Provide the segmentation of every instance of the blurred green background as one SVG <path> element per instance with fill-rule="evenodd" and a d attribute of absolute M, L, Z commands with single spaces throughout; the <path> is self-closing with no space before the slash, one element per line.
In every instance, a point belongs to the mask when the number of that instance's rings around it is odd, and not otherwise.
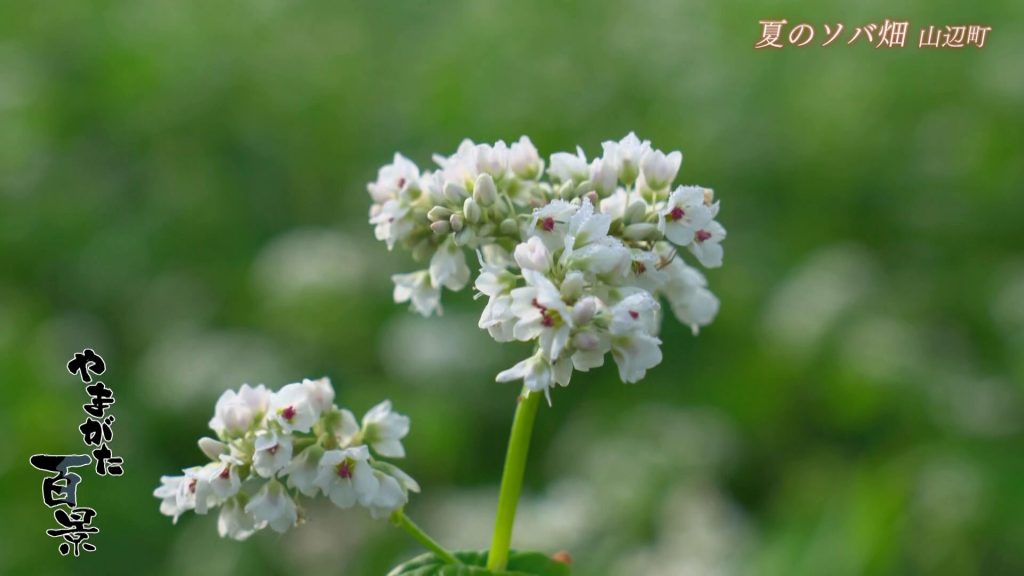
<path fill-rule="evenodd" d="M 174 527 L 150 494 L 161 476 L 203 461 L 196 446 L 222 390 L 247 382 L 276 386 L 308 376 L 330 375 L 341 403 L 361 413 L 385 396 L 414 420 L 404 467 L 425 486 L 408 512 L 452 547 L 486 547 L 517 386 L 492 381 L 527 348 L 494 343 L 475 327 L 481 303 L 447 293 L 444 317 L 425 321 L 391 302 L 389 275 L 414 265 L 372 238 L 365 185 L 396 150 L 427 167 L 432 152 L 451 153 L 464 136 L 483 142 L 529 135 L 544 155 L 582 145 L 590 156 L 632 129 L 662 150 L 683 149 L 682 182 L 715 187 L 728 233 L 725 268 L 708 273 L 723 310 L 698 339 L 669 318 L 663 326 L 665 361 L 636 387 L 620 384 L 613 366 L 577 378 L 540 413 L 516 535 L 517 546 L 571 551 L 581 576 L 1024 574 L 1024 68 L 1024 5 L 1020 2 L 734 2 L 647 0 L 636 2 L 217 2 L 143 0 L 132 2 L 7 2 L 0 8 L 0 407 L 0 574 L 379 574 L 419 550 L 406 535 L 357 511 L 311 510 L 308 524 L 283 536 L 266 531 L 241 544 L 216 538 L 216 517 L 187 515 Z M 73 351 L 93 346 L 109 363 L 104 380 L 117 394 L 114 452 L 125 457 L 125 477 L 84 476 L 79 500 L 97 510 L 96 554 L 61 559 L 29 454 L 81 451 L 83 386 L 63 370 Z M 922 25 L 991 24 L 985 49 L 918 50 L 916 33 Z M 810 47 L 769 52 L 752 49 L 766 17 L 813 23 L 820 35 Z M 909 47 L 898 51 L 844 44 L 854 27 L 888 18 L 910 20 Z M 822 23 L 845 23 L 843 40 L 821 49 Z"/>

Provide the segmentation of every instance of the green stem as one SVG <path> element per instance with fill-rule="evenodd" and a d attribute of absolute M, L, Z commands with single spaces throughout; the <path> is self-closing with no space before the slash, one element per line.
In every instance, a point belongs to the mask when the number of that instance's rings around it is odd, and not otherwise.
<path fill-rule="evenodd" d="M 404 529 L 415 539 L 447 564 L 462 564 L 452 554 L 427 534 L 423 530 L 404 514 L 403 510 L 399 509 L 394 512 L 391 517 L 392 523 Z"/>
<path fill-rule="evenodd" d="M 505 570 L 507 563 L 517 505 L 521 491 L 531 434 L 541 395 L 535 392 L 531 393 L 524 388 L 515 412 L 502 478 L 494 532 L 488 557 L 487 568 L 493 571 Z"/>
<path fill-rule="evenodd" d="M 311 445 L 317 442 L 319 440 L 315 437 L 302 437 L 296 438 L 293 442 L 293 449 L 303 448 Z"/>

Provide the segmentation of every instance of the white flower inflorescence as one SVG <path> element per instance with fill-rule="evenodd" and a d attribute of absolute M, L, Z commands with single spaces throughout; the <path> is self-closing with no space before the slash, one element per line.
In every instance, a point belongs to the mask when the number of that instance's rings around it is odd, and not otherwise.
<path fill-rule="evenodd" d="M 322 494 L 341 509 L 358 504 L 368 509 L 374 518 L 386 518 L 407 504 L 409 491 L 419 492 L 419 484 L 396 466 L 374 458 L 373 453 L 385 457 L 404 457 L 401 439 L 409 432 L 409 418 L 393 411 L 389 401 L 381 402 L 365 415 L 360 425 L 350 411 L 334 405 L 335 393 L 328 378 L 289 384 L 274 393 L 262 385 L 225 391 L 216 403 L 215 413 L 209 424 L 219 439 L 203 437 L 198 445 L 211 462 L 182 470 L 184 475 L 163 477 L 153 496 L 161 499 L 160 511 L 175 521 L 189 509 L 201 515 L 219 506 L 218 530 L 221 536 L 243 540 L 266 526 L 281 533 L 302 521 L 301 497 L 314 498 Z"/>
<path fill-rule="evenodd" d="M 535 353 L 497 376 L 498 381 L 523 380 L 528 390 L 548 393 L 553 384 L 567 385 L 574 370 L 584 371 L 601 366 L 610 351 L 623 382 L 637 382 L 662 359 L 658 334 L 663 297 L 678 320 L 696 332 L 712 321 L 720 305 L 700 271 L 684 263 L 679 252 L 688 251 L 706 269 L 722 265 L 725 230 L 715 219 L 720 209 L 712 190 L 696 186 L 672 186 L 683 160 L 680 152 L 663 153 L 631 133 L 620 141 L 603 143 L 603 155 L 588 162 L 583 151 L 554 153 L 547 168 L 527 136 L 509 146 L 500 141 L 493 145 L 464 141 L 452 157 L 435 156 L 436 170 L 423 172 L 399 153 L 368 187 L 373 203 L 369 215 L 377 237 L 392 249 L 397 245 L 410 250 L 415 260 L 429 262 L 427 269 L 393 276 L 395 302 L 410 302 L 412 309 L 425 316 L 441 312 L 441 287 L 458 292 L 471 281 L 465 250 L 475 251 L 481 267 L 474 284 L 480 295 L 489 298 L 478 325 L 498 341 L 535 341 Z"/>

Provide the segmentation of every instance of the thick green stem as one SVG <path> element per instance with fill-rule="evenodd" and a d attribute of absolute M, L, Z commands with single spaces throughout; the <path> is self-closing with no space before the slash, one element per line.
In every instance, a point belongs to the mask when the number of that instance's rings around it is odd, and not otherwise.
<path fill-rule="evenodd" d="M 404 529 L 415 539 L 447 564 L 460 564 L 460 562 L 447 550 L 427 534 L 417 525 L 404 514 L 403 510 L 399 509 L 394 512 L 391 517 L 392 523 Z"/>
<path fill-rule="evenodd" d="M 515 413 L 503 472 L 498 505 L 492 542 L 488 556 L 487 568 L 494 571 L 505 570 L 507 563 L 517 505 L 521 491 L 532 430 L 541 395 L 535 392 L 531 393 L 524 388 Z"/>

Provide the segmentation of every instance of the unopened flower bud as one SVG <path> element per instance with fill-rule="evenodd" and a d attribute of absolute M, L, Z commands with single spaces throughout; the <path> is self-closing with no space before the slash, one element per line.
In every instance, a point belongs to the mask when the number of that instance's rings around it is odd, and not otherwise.
<path fill-rule="evenodd" d="M 620 181 L 628 185 L 633 183 L 639 174 L 639 165 L 641 159 L 650 148 L 650 142 L 641 140 L 631 133 L 618 142 L 606 142 L 602 144 L 604 151 L 603 158 L 613 162 L 618 169 L 618 176 Z"/>
<path fill-rule="evenodd" d="M 539 174 L 543 167 L 543 163 L 540 158 L 537 150 L 527 136 L 522 136 L 519 141 L 511 145 L 509 153 L 509 167 L 517 177 L 528 180 L 534 178 Z"/>
<path fill-rule="evenodd" d="M 464 226 L 464 218 L 459 214 L 452 214 L 449 220 L 452 230 L 456 232 L 460 232 Z"/>
<path fill-rule="evenodd" d="M 602 158 L 595 158 L 590 165 L 590 178 L 594 183 L 594 188 L 602 197 L 606 197 L 610 195 L 615 191 L 618 179 L 618 174 L 612 162 Z"/>
<path fill-rule="evenodd" d="M 494 214 L 496 220 L 500 220 L 510 215 L 510 211 L 507 203 L 503 202 L 497 202 L 492 206 L 488 209 Z"/>
<path fill-rule="evenodd" d="M 559 187 L 557 193 L 559 197 L 565 200 L 570 200 L 575 197 L 575 188 L 574 184 L 571 180 L 567 180 Z"/>
<path fill-rule="evenodd" d="M 497 190 L 493 179 L 490 174 L 484 173 L 478 176 L 474 186 L 473 198 L 480 206 L 487 207 L 492 205 L 497 199 Z"/>
<path fill-rule="evenodd" d="M 623 159 L 619 171 L 619 177 L 623 183 L 628 185 L 634 182 L 639 174 L 639 168 L 635 161 L 631 159 Z"/>
<path fill-rule="evenodd" d="M 427 214 L 428 219 L 432 221 L 437 221 L 446 220 L 453 214 L 452 210 L 446 207 L 442 206 L 435 206 L 429 210 Z"/>
<path fill-rule="evenodd" d="M 454 235 L 454 242 L 459 247 L 464 247 L 470 245 L 476 238 L 473 228 L 467 227 Z"/>
<path fill-rule="evenodd" d="M 477 153 L 477 168 L 480 173 L 488 173 L 495 177 L 501 178 L 507 170 L 509 150 L 506 144 L 502 141 L 499 141 L 493 146 L 486 144 L 481 144 L 476 147 Z"/>
<path fill-rule="evenodd" d="M 437 220 L 439 221 L 432 222 L 430 226 L 431 230 L 436 234 L 441 235 L 447 234 L 451 232 L 451 227 L 448 220 Z"/>
<path fill-rule="evenodd" d="M 203 437 L 197 442 L 202 452 L 213 461 L 218 461 L 220 456 L 227 451 L 227 445 L 210 437 Z"/>
<path fill-rule="evenodd" d="M 682 154 L 677 151 L 667 155 L 659 150 L 648 150 L 641 156 L 640 167 L 647 185 L 653 190 L 662 190 L 670 185 L 678 172 L 682 159 Z"/>
<path fill-rule="evenodd" d="M 461 203 L 469 196 L 468 193 L 464 187 L 453 182 L 447 182 L 444 187 L 444 193 L 446 198 L 453 203 Z"/>
<path fill-rule="evenodd" d="M 519 231 L 519 227 L 515 220 L 511 218 L 507 218 L 501 222 L 499 229 L 500 232 L 505 235 L 518 235 Z"/>
<path fill-rule="evenodd" d="M 647 210 L 647 205 L 641 201 L 635 201 L 628 207 L 624 215 L 624 219 L 627 223 L 642 222 Z"/>
<path fill-rule="evenodd" d="M 592 332 L 588 331 L 584 331 L 576 334 L 573 338 L 573 345 L 580 350 L 595 350 L 600 344 L 600 340 L 598 336 Z"/>
<path fill-rule="evenodd" d="M 582 272 L 577 271 L 568 272 L 560 287 L 560 293 L 563 299 L 567 301 L 575 301 L 582 295 L 585 283 Z"/>
<path fill-rule="evenodd" d="M 589 180 L 585 180 L 577 185 L 573 193 L 575 197 L 581 196 L 589 192 L 594 191 L 594 184 Z"/>
<path fill-rule="evenodd" d="M 539 237 L 533 236 L 527 242 L 517 245 L 514 251 L 514 257 L 517 264 L 523 269 L 545 272 L 552 266 L 552 257 L 542 241 Z"/>
<path fill-rule="evenodd" d="M 467 198 L 463 205 L 463 212 L 467 221 L 471 223 L 478 223 L 482 215 L 480 205 L 472 198 Z"/>
<path fill-rule="evenodd" d="M 321 422 L 324 432 L 323 436 L 329 438 L 332 443 L 336 443 L 342 445 L 348 445 L 359 433 L 359 427 L 353 415 L 350 411 L 341 409 L 335 406 L 323 413 L 321 417 Z M 426 280 L 426 285 L 430 286 L 429 275 Z"/>
<path fill-rule="evenodd" d="M 587 297 L 577 302 L 572 309 L 573 322 L 577 325 L 587 324 L 594 316 L 597 310 L 596 301 L 594 297 Z"/>
<path fill-rule="evenodd" d="M 630 240 L 656 240 L 660 235 L 656 224 L 643 222 L 644 223 L 637 223 L 626 226 L 623 232 L 623 237 Z"/>

